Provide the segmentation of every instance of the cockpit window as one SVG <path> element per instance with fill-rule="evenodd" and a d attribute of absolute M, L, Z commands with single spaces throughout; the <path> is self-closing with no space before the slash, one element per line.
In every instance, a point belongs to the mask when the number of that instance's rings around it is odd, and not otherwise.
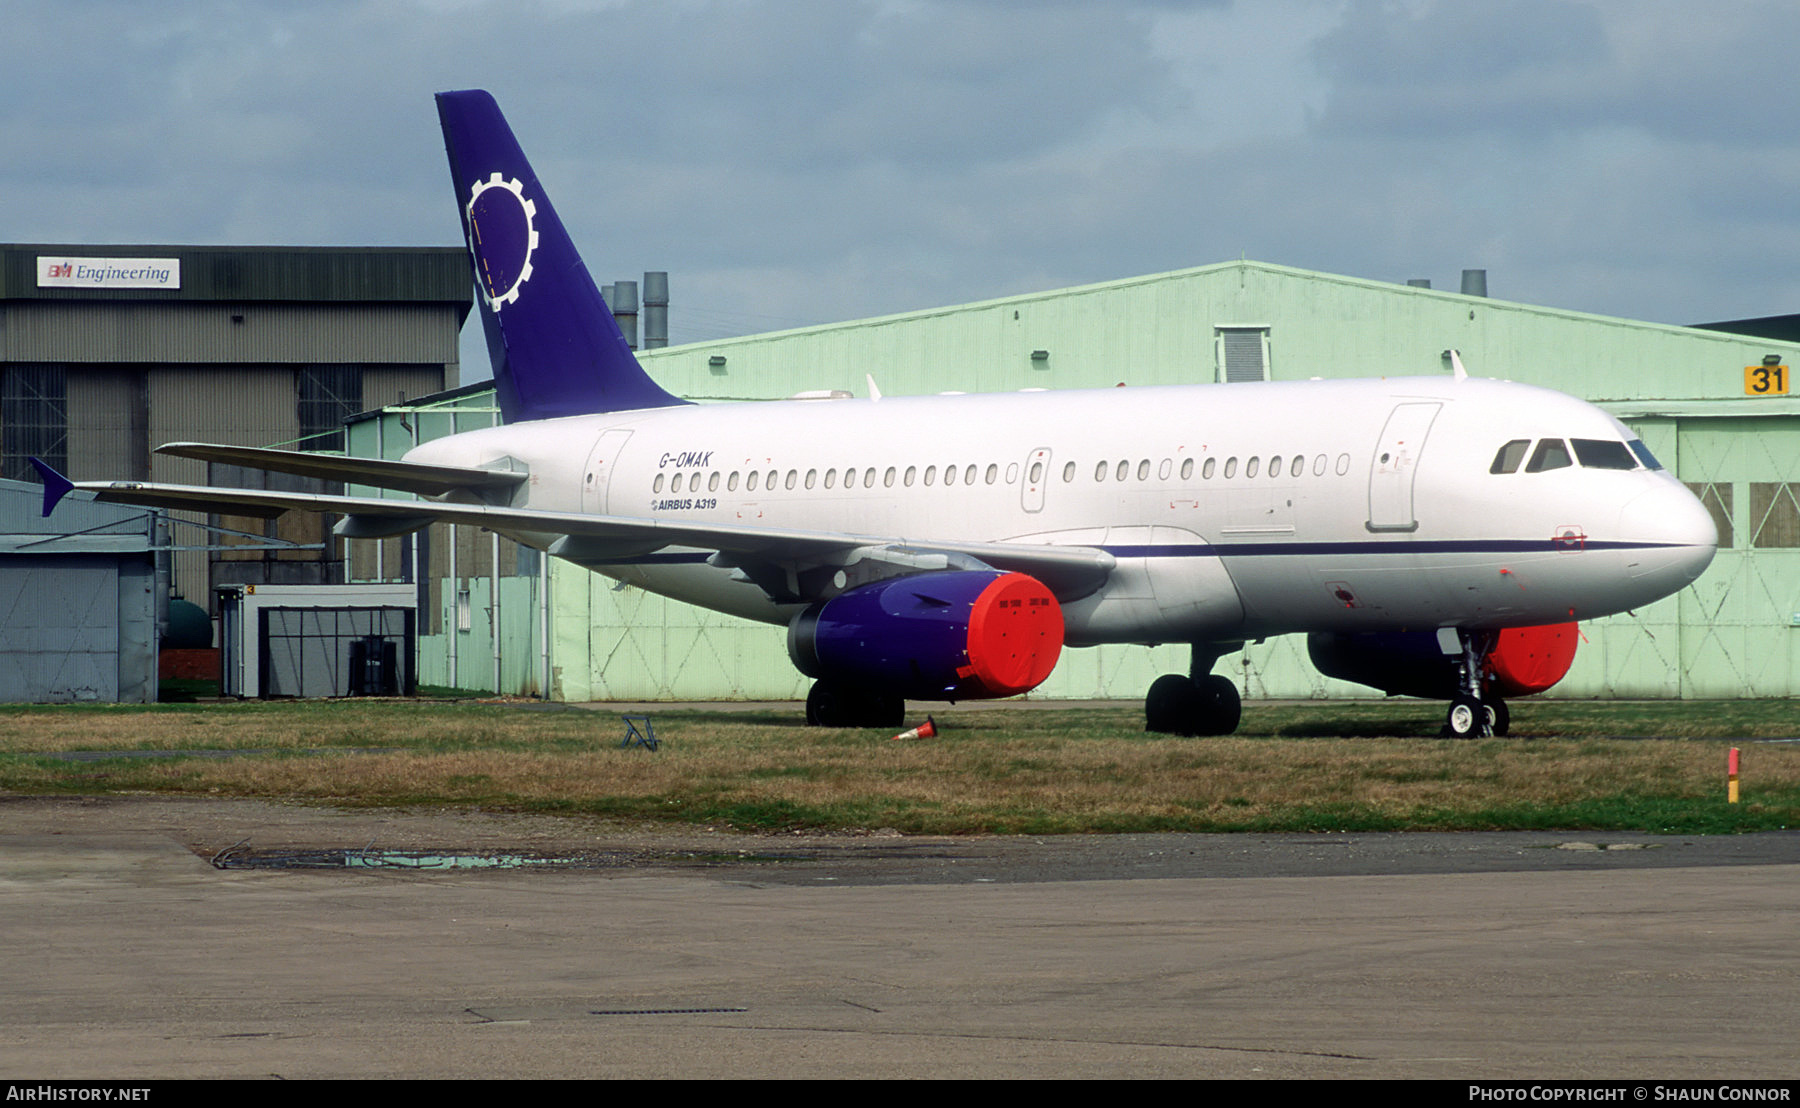
<path fill-rule="evenodd" d="M 1559 439 L 1545 439 L 1540 442 L 1526 468 L 1526 472 L 1533 473 L 1569 467 L 1573 462 L 1563 441 Z"/>
<path fill-rule="evenodd" d="M 1582 467 L 1618 470 L 1631 470 L 1637 467 L 1636 458 L 1623 442 L 1608 440 L 1578 439 L 1571 440 L 1576 455 Z"/>
<path fill-rule="evenodd" d="M 1630 450 L 1646 468 L 1653 470 L 1660 470 L 1664 468 L 1656 459 L 1648 448 L 1641 440 L 1633 439 L 1626 445 Z"/>
<path fill-rule="evenodd" d="M 1490 468 L 1490 474 L 1510 474 L 1516 472 L 1523 459 L 1530 444 L 1528 439 L 1511 440 L 1503 445 L 1498 452 Z"/>

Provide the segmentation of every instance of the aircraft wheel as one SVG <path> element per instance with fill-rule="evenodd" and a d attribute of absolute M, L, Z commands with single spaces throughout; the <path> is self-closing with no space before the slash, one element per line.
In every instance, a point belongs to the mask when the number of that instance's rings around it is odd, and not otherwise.
<path fill-rule="evenodd" d="M 893 729 L 903 725 L 905 714 L 905 698 L 867 691 L 863 695 L 863 710 L 861 726 Z"/>
<path fill-rule="evenodd" d="M 1510 729 L 1510 710 L 1504 701 L 1498 698 L 1484 699 L 1483 703 L 1486 710 L 1490 733 L 1495 736 L 1506 736 Z"/>
<path fill-rule="evenodd" d="M 1207 677 L 1200 685 L 1201 700 L 1207 709 L 1209 727 L 1202 733 L 1213 735 L 1227 735 L 1235 732 L 1241 720 L 1241 698 L 1235 685 L 1225 676 L 1214 674 Z"/>
<path fill-rule="evenodd" d="M 1152 685 L 1145 698 L 1146 731 L 1192 737 L 1229 734 L 1236 730 L 1241 717 L 1241 699 L 1235 686 L 1224 676 L 1210 675 L 1197 682 L 1180 674 L 1169 674 L 1158 678 Z"/>
<path fill-rule="evenodd" d="M 1479 700 L 1465 694 L 1457 696 L 1451 703 L 1447 714 L 1444 732 L 1444 737 L 1464 739 L 1477 737 L 1486 721 L 1486 709 Z"/>
<path fill-rule="evenodd" d="M 833 682 L 821 680 L 814 683 L 807 697 L 806 720 L 810 726 L 837 727 L 897 727 L 904 719 L 905 703 L 903 698 Z"/>
<path fill-rule="evenodd" d="M 827 681 L 816 681 L 809 691 L 806 702 L 806 721 L 809 726 L 834 727 L 843 726 L 844 707 L 839 689 Z"/>
<path fill-rule="evenodd" d="M 1194 725 L 1202 698 L 1193 681 L 1185 675 L 1167 674 L 1156 679 L 1146 694 L 1145 703 L 1146 732 L 1191 736 L 1197 734 Z"/>

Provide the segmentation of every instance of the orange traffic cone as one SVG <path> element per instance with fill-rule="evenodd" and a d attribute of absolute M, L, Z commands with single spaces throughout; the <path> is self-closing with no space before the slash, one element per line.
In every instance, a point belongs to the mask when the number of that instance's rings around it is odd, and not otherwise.
<path fill-rule="evenodd" d="M 933 718 L 928 716 L 925 723 L 910 730 L 892 737 L 894 741 L 921 738 L 931 738 L 938 735 Z"/>

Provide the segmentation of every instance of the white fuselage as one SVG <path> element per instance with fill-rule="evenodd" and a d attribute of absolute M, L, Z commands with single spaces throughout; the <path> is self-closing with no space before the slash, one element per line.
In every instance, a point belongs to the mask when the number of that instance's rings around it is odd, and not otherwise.
<path fill-rule="evenodd" d="M 551 420 L 460 434 L 416 447 L 407 459 L 477 467 L 511 455 L 531 472 L 511 506 L 587 514 L 837 532 L 913 542 L 996 541 L 1104 548 L 1118 563 L 1099 591 L 1063 602 L 1068 642 L 1225 642 L 1292 632 L 1529 626 L 1591 618 L 1636 607 L 1678 591 L 1706 568 L 1717 540 L 1708 512 L 1662 468 L 1600 468 L 1577 463 L 1535 472 L 1490 473 L 1503 443 L 1635 439 L 1621 423 L 1589 404 L 1547 389 L 1479 379 L 1383 379 L 699 405 Z M 663 551 L 594 568 L 658 593 L 753 619 L 783 623 L 798 609 L 694 551 Z M 520 541 L 546 549 L 557 535 L 515 534 Z"/>

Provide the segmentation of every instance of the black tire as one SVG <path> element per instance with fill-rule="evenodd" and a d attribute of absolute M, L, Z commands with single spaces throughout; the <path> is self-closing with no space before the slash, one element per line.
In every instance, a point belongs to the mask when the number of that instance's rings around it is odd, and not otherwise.
<path fill-rule="evenodd" d="M 1480 700 L 1465 694 L 1457 697 L 1452 701 L 1447 712 L 1444 733 L 1445 738 L 1470 739 L 1478 737 L 1487 721 L 1485 708 Z"/>
<path fill-rule="evenodd" d="M 1201 699 L 1206 711 L 1208 728 L 1202 733 L 1210 735 L 1228 735 L 1235 732 L 1241 720 L 1241 698 L 1235 685 L 1225 676 L 1214 674 L 1201 681 L 1200 690 Z"/>
<path fill-rule="evenodd" d="M 1484 699 L 1484 705 L 1487 710 L 1490 733 L 1494 736 L 1503 737 L 1509 734 L 1510 726 L 1510 710 L 1504 701 L 1496 697 Z"/>
<path fill-rule="evenodd" d="M 1185 675 L 1167 674 L 1156 679 L 1146 694 L 1145 703 L 1146 732 L 1189 736 L 1198 734 L 1193 728 L 1201 697 L 1192 680 Z"/>
<path fill-rule="evenodd" d="M 903 725 L 905 718 L 905 700 L 901 697 L 870 691 L 863 693 L 861 721 L 853 726 L 890 729 L 897 729 Z"/>
<path fill-rule="evenodd" d="M 806 721 L 809 726 L 828 727 L 846 726 L 841 722 L 843 710 L 838 688 L 826 681 L 816 681 L 809 691 L 806 702 Z"/>
<path fill-rule="evenodd" d="M 904 720 L 905 702 L 903 698 L 874 691 L 823 680 L 814 683 L 807 697 L 806 719 L 809 726 L 848 728 L 898 727 Z"/>

